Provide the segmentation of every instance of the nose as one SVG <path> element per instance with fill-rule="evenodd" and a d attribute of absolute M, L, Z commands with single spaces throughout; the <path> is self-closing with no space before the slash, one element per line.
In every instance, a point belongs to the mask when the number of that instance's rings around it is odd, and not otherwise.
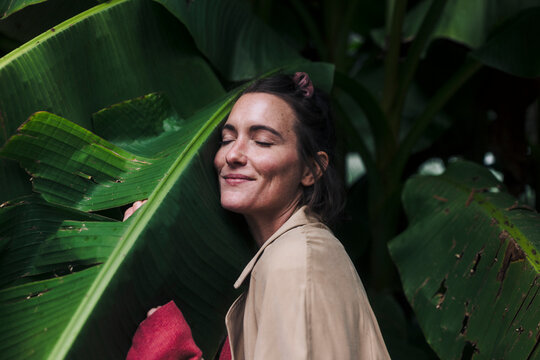
<path fill-rule="evenodd" d="M 228 151 L 225 156 L 227 164 L 230 166 L 242 166 L 246 164 L 247 158 L 245 149 L 245 145 L 241 139 L 236 139 Z"/>

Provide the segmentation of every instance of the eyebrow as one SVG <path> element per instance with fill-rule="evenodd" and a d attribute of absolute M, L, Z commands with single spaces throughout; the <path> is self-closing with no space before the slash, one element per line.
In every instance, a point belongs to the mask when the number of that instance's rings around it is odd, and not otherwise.
<path fill-rule="evenodd" d="M 254 132 L 262 130 L 267 131 L 277 136 L 281 139 L 283 140 L 283 136 L 276 130 L 270 127 L 263 125 L 252 125 L 249 129 L 250 132 Z M 235 132 L 236 132 L 236 128 L 232 125 L 230 124 L 226 124 L 223 126 L 223 130 L 229 130 Z"/>

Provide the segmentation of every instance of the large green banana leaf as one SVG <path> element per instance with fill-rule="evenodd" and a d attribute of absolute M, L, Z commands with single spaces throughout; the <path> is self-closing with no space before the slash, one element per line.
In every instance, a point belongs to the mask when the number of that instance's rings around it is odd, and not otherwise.
<path fill-rule="evenodd" d="M 223 333 L 223 314 L 233 297 L 231 285 L 249 254 L 241 231 L 226 223 L 232 221 L 219 207 L 215 177 L 211 163 L 218 139 L 209 139 L 230 108 L 234 93 L 183 121 L 160 96 L 152 95 L 113 107 L 111 117 L 104 112 L 99 115 L 126 127 L 129 122 L 146 122 L 163 127 L 150 138 L 142 127 L 138 139 L 132 142 L 132 150 L 153 155 L 146 157 L 126 151 L 96 136 L 75 124 L 50 113 L 40 112 L 32 116 L 2 150 L 1 155 L 19 160 L 33 176 L 36 189 L 49 201 L 84 210 L 111 207 L 136 199 L 149 198 L 148 203 L 126 222 L 98 221 L 95 216 L 34 200 L 23 200 L 5 206 L 0 218 L 12 225 L 2 228 L 2 260 L 9 272 L 2 273 L 3 288 L 0 292 L 2 338 L 0 348 L 4 358 L 61 358 L 70 352 L 68 358 L 120 358 L 124 356 L 137 323 L 144 319 L 145 310 L 174 298 L 192 325 L 195 338 L 207 355 L 214 352 Z M 144 108 L 154 108 L 161 106 L 152 119 Z M 16 216 L 18 212 L 26 213 L 24 219 Z M 138 111 L 143 118 L 133 119 Z"/>
<path fill-rule="evenodd" d="M 233 81 L 245 80 L 266 72 L 278 66 L 285 65 L 301 59 L 298 53 L 290 47 L 281 39 L 265 24 L 251 13 L 247 2 L 233 0 L 211 1 L 194 1 L 154 0 L 161 3 L 183 22 L 193 37 L 198 47 L 220 71 L 222 75 Z M 228 21 L 232 13 L 237 20 L 233 23 Z"/>
<path fill-rule="evenodd" d="M 408 180 L 403 193 L 403 201 L 410 224 L 408 229 L 392 241 L 389 246 L 393 258 L 398 267 L 407 297 L 414 310 L 428 342 L 442 359 L 474 358 L 483 359 L 535 359 L 540 357 L 539 339 L 540 307 L 540 216 L 534 210 L 519 205 L 515 199 L 503 191 L 501 185 L 487 169 L 469 162 L 461 161 L 451 164 L 441 176 L 418 176 Z"/>
<path fill-rule="evenodd" d="M 250 78 L 299 58 L 270 28 L 256 19 L 242 2 L 225 0 L 217 1 L 176 2 L 141 0 L 113 0 L 90 9 L 56 26 L 0 59 L 0 146 L 13 134 L 18 126 L 32 113 L 43 110 L 55 113 L 91 130 L 90 114 L 108 105 L 153 92 L 164 92 L 181 116 L 185 117 L 223 94 L 223 88 L 206 60 L 205 55 L 225 78 L 236 80 Z M 26 176 L 12 163 L 0 159 L 0 202 L 29 192 Z"/>
<path fill-rule="evenodd" d="M 188 116 L 225 92 L 210 67 L 202 57 L 194 45 L 189 34 L 179 21 L 160 5 L 151 1 L 135 0 L 115 0 L 97 6 L 66 21 L 34 39 L 0 59 L 0 144 L 4 143 L 30 114 L 42 110 L 51 111 L 87 128 L 91 128 L 90 114 L 108 105 L 156 91 L 165 93 L 182 117 Z M 2 161 L 0 165 L 0 202 L 29 192 L 26 176 L 17 169 L 16 164 Z"/>
<path fill-rule="evenodd" d="M 540 33 L 540 5 L 523 11 L 508 21 L 482 46 L 470 54 L 487 65 L 518 76 L 533 78 L 540 76 L 540 42 L 534 41 L 532 42 L 528 41 L 529 34 L 533 34 Z"/>
<path fill-rule="evenodd" d="M 46 1 L 47 0 L 0 0 L 0 19 L 3 19 L 12 14 L 28 6 Z"/>

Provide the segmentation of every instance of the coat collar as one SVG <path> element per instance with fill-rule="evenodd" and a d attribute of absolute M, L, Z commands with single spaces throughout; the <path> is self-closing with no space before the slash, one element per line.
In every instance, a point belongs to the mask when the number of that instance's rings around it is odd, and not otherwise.
<path fill-rule="evenodd" d="M 317 220 L 312 217 L 314 216 L 310 214 L 308 207 L 305 205 L 300 208 L 264 243 L 255 255 L 247 265 L 235 283 L 233 288 L 237 289 L 241 286 L 247 277 L 249 276 L 257 262 L 262 255 L 265 249 L 271 244 L 279 237 L 288 231 L 292 229 L 309 223 Z"/>

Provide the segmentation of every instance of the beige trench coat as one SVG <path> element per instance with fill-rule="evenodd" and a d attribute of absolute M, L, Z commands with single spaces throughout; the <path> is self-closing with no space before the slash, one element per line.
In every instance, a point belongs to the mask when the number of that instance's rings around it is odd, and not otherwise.
<path fill-rule="evenodd" d="M 340 242 L 336 239 L 328 228 L 309 213 L 307 207 L 302 207 L 266 241 L 246 267 L 235 284 L 236 289 L 249 279 L 248 289 L 233 304 L 226 315 L 226 322 L 233 360 L 290 359 L 335 359 L 339 360 L 358 359 L 389 359 L 389 355 L 359 276 Z"/>

